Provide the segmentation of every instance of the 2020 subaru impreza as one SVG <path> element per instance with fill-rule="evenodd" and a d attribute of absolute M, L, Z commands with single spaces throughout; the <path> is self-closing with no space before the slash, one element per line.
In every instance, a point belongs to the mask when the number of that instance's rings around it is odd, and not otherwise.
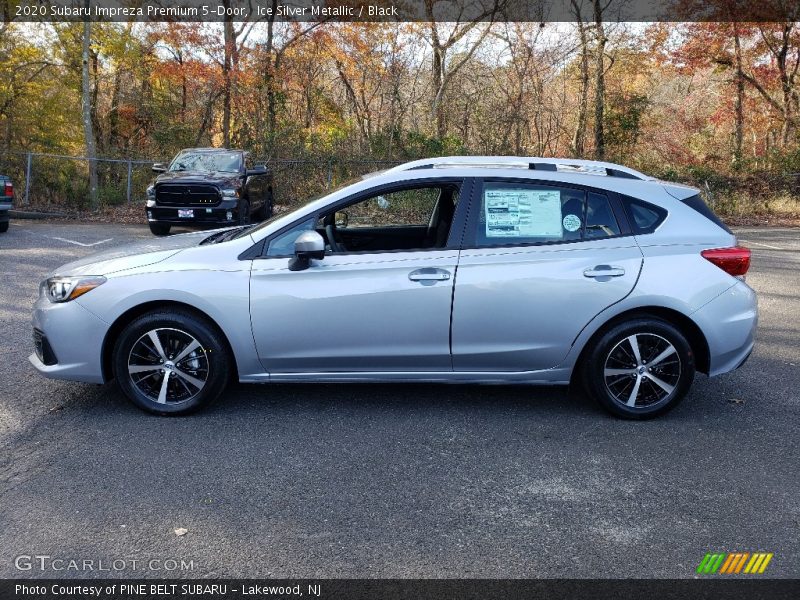
<path fill-rule="evenodd" d="M 455 157 L 415 161 L 362 179 L 259 225 L 182 235 L 127 246 L 67 264 L 43 282 L 33 315 L 35 347 L 31 361 L 45 376 L 97 383 L 115 378 L 126 395 L 141 408 L 160 414 L 185 414 L 219 397 L 232 376 L 243 382 L 304 381 L 402 381 L 549 384 L 581 383 L 589 394 L 614 415 L 631 418 L 650 418 L 673 408 L 686 394 L 697 370 L 714 377 L 740 367 L 752 351 L 757 320 L 756 294 L 744 281 L 751 254 L 702 202 L 696 189 L 660 181 L 619 165 L 589 161 L 506 157 Z"/>

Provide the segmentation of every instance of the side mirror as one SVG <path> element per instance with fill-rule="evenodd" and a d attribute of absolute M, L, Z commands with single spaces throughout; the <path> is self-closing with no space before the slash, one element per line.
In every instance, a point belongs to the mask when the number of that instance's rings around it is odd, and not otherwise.
<path fill-rule="evenodd" d="M 153 172 L 159 173 L 163 173 L 166 172 L 167 168 L 163 163 L 154 163 L 151 168 Z"/>
<path fill-rule="evenodd" d="M 246 176 L 250 177 L 251 176 L 265 175 L 268 171 L 266 165 L 256 165 L 251 169 L 246 170 Z"/>
<path fill-rule="evenodd" d="M 347 212 L 343 211 L 335 212 L 335 226 L 338 228 L 347 228 L 349 221 L 349 216 Z"/>
<path fill-rule="evenodd" d="M 295 256 L 289 262 L 289 271 L 300 271 L 309 268 L 311 259 L 323 259 L 325 254 L 325 243 L 323 237 L 315 231 L 305 231 L 298 236 L 294 243 L 294 248 Z"/>

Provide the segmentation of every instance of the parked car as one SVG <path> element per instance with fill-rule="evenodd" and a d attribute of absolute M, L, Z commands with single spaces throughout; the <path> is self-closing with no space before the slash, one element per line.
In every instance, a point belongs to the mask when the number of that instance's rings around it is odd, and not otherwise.
<path fill-rule="evenodd" d="M 98 383 L 114 378 L 135 405 L 158 414 L 185 414 L 219 397 L 231 376 L 242 382 L 406 381 L 583 385 L 587 392 L 614 415 L 640 420 L 671 410 L 687 393 L 697 370 L 713 377 L 740 367 L 752 352 L 757 319 L 756 295 L 744 280 L 751 254 L 703 203 L 696 189 L 657 180 L 620 165 L 590 161 L 499 157 L 460 157 L 415 161 L 358 181 L 261 224 L 186 235 L 111 250 L 63 266 L 43 282 L 33 315 L 36 350 L 30 360 L 45 376 Z"/>
<path fill-rule="evenodd" d="M 208 148 L 183 149 L 168 166 L 158 163 L 153 165 L 152 170 L 159 174 L 147 189 L 146 215 L 151 232 L 157 235 L 167 235 L 173 225 L 200 227 L 218 227 L 222 225 L 247 224 L 252 220 L 261 221 L 272 216 L 274 199 L 272 174 L 262 165 L 253 166 L 248 164 L 250 158 L 246 152 L 239 150 Z"/>
<path fill-rule="evenodd" d="M 0 197 L 0 233 L 8 231 L 9 225 L 9 211 L 13 208 L 14 194 L 14 188 L 11 179 L 4 175 L 0 175 L 0 191 L 2 194 Z"/>

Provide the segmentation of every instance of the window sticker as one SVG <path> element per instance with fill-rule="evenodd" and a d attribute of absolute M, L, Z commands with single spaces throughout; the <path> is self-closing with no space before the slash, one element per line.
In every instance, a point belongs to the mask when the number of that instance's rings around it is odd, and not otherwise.
<path fill-rule="evenodd" d="M 523 190 L 502 189 L 498 190 L 486 190 L 485 195 L 486 238 L 502 237 L 562 237 L 562 222 L 560 192 L 556 190 Z"/>
<path fill-rule="evenodd" d="M 577 215 L 571 214 L 567 214 L 563 219 L 563 228 L 567 231 L 574 232 L 580 229 L 581 225 L 581 219 Z"/>

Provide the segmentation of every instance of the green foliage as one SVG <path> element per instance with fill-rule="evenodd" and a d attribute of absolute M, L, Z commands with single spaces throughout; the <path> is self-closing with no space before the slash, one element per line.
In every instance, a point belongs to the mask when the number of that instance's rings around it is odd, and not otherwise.
<path fill-rule="evenodd" d="M 607 100 L 607 111 L 605 112 L 604 123 L 606 135 L 606 142 L 608 146 L 622 150 L 630 148 L 636 145 L 640 137 L 642 120 L 650 104 L 649 99 L 643 94 L 633 94 L 626 96 L 619 94 L 612 94 Z"/>

